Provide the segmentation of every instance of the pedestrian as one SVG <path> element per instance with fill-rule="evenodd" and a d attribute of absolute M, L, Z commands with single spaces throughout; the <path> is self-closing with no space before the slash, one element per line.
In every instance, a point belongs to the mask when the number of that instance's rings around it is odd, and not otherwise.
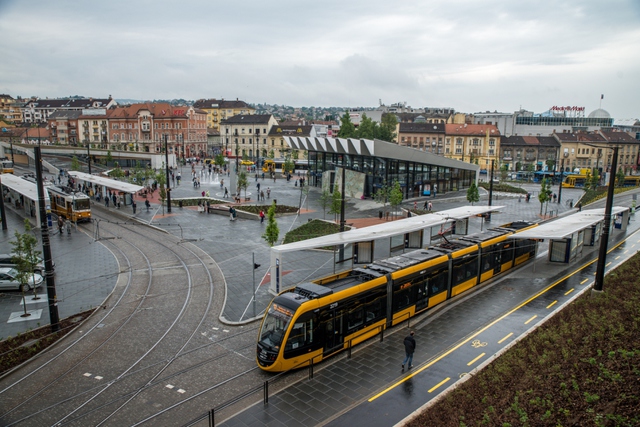
<path fill-rule="evenodd" d="M 149 200 L 145 200 L 145 204 L 147 211 L 148 213 L 150 209 L 150 204 Z"/>
<path fill-rule="evenodd" d="M 414 352 L 416 348 L 416 342 L 414 338 L 414 331 L 412 330 L 409 334 L 404 340 L 405 352 L 406 356 L 402 364 L 402 370 L 404 370 L 406 364 L 408 363 L 408 369 L 413 367 L 412 363 L 413 357 Z"/>
<path fill-rule="evenodd" d="M 264 182 L 265 175 L 264 171 L 263 173 L 262 171 L 262 179 Z"/>
<path fill-rule="evenodd" d="M 265 215 L 263 210 L 260 210 L 259 217 L 260 215 L 261 225 L 264 221 Z"/>
<path fill-rule="evenodd" d="M 429 202 L 428 205 L 428 211 L 431 212 L 433 208 L 432 202 Z"/>
<path fill-rule="evenodd" d="M 557 196 L 554 192 L 553 194 L 553 201 L 555 204 L 557 197 Z"/>
<path fill-rule="evenodd" d="M 423 210 L 428 210 L 428 201 L 425 200 L 424 204 L 423 205 Z"/>
<path fill-rule="evenodd" d="M 259 193 L 260 189 L 260 184 L 258 181 L 257 186 L 257 190 Z"/>
<path fill-rule="evenodd" d="M 109 196 L 106 196 L 105 199 L 105 207 L 109 207 Z"/>
<path fill-rule="evenodd" d="M 71 234 L 71 221 L 67 218 L 65 221 L 65 226 L 67 233 L 67 234 Z"/>
<path fill-rule="evenodd" d="M 177 174 L 177 184 L 179 187 L 181 179 L 181 174 L 179 171 Z"/>
<path fill-rule="evenodd" d="M 270 198 L 270 193 L 271 191 L 269 187 L 268 186 L 267 191 L 266 195 L 267 193 L 267 198 Z"/>
<path fill-rule="evenodd" d="M 64 227 L 64 221 L 62 217 L 63 216 L 58 216 L 57 224 L 60 236 L 61 234 L 62 236 L 63 225 Z"/>
<path fill-rule="evenodd" d="M 260 193 L 260 197 L 263 202 L 265 200 L 265 196 L 264 191 L 261 191 Z"/>
<path fill-rule="evenodd" d="M 137 205 L 136 204 L 135 200 L 132 200 L 132 206 L 133 214 L 137 213 L 136 212 Z"/>
<path fill-rule="evenodd" d="M 112 200 L 114 207 L 117 207 L 117 197 L 114 191 L 112 194 Z"/>
<path fill-rule="evenodd" d="M 210 206 L 210 202 L 208 199 L 206 202 L 206 209 L 208 215 L 209 213 Z"/>
<path fill-rule="evenodd" d="M 207 190 L 205 194 L 206 194 L 206 197 L 210 197 L 210 194 L 208 190 Z"/>
<path fill-rule="evenodd" d="M 225 186 L 224 190 L 224 194 L 223 198 L 227 198 L 228 196 L 228 190 Z"/>
<path fill-rule="evenodd" d="M 417 210 L 417 201 L 414 201 L 414 210 Z"/>
<path fill-rule="evenodd" d="M 206 192 L 204 191 L 202 191 L 201 194 L 202 197 L 204 198 L 206 194 Z"/>
<path fill-rule="evenodd" d="M 258 173 L 256 173 L 255 176 L 255 180 L 257 183 L 258 179 Z"/>

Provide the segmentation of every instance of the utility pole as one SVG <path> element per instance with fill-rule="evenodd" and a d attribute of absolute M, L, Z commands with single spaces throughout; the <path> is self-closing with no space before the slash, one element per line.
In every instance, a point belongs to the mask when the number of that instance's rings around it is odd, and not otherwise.
<path fill-rule="evenodd" d="M 7 230 L 8 228 L 7 224 L 6 217 L 4 202 L 4 197 L 2 197 L 3 191 L 2 193 L 2 188 L 1 177 L 0 180 L 0 214 L 1 224 L 2 230 Z"/>
<path fill-rule="evenodd" d="M 558 194 L 558 198 L 557 200 L 559 205 L 561 203 L 561 199 L 562 191 L 564 176 L 564 158 L 562 158 L 561 161 L 560 181 L 560 182 Z"/>
<path fill-rule="evenodd" d="M 168 160 L 168 145 L 167 143 L 168 139 L 168 135 L 166 134 L 164 135 L 165 143 L 165 160 L 166 180 L 166 184 L 167 206 L 167 212 L 171 214 L 171 204 L 170 189 L 171 191 L 170 184 L 170 176 Z"/>
<path fill-rule="evenodd" d="M 615 177 L 617 169 L 618 159 L 618 151 L 619 147 L 615 145 L 614 150 L 608 188 L 605 210 L 603 229 L 600 243 L 596 274 L 595 283 L 592 290 L 592 294 L 602 293 L 607 250 L 611 223 L 611 215 L 613 203 L 615 181 Z"/>
<path fill-rule="evenodd" d="M 341 184 L 341 202 L 340 225 L 340 232 L 345 232 L 345 180 L 346 158 L 343 153 L 342 171 Z M 341 243 L 339 253 L 339 262 L 344 262 L 344 253 L 345 245 Z"/>
<path fill-rule="evenodd" d="M 40 224 L 42 240 L 43 254 L 45 265 L 45 274 L 51 329 L 52 332 L 56 332 L 60 329 L 59 322 L 59 316 L 57 304 L 57 296 L 55 286 L 55 280 L 53 274 L 53 267 L 46 211 L 45 200 L 45 191 L 42 176 L 42 168 L 41 149 L 39 145 L 34 148 L 37 188 L 40 217 Z"/>
<path fill-rule="evenodd" d="M 489 191 L 489 195 L 488 206 L 491 207 L 492 205 L 493 182 L 494 176 L 494 165 L 495 159 L 492 159 L 491 162 L 490 180 Z M 489 222 L 491 221 L 491 211 L 486 214 L 485 220 Z"/>

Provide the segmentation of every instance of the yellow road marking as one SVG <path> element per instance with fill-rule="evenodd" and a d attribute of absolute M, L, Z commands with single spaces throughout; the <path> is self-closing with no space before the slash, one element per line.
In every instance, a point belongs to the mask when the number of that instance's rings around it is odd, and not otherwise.
<path fill-rule="evenodd" d="M 568 295 L 574 291 L 574 288 L 571 289 L 564 293 L 566 294 L 563 295 Z"/>
<path fill-rule="evenodd" d="M 622 253 L 626 254 L 628 251 L 629 250 L 626 250 Z"/>
<path fill-rule="evenodd" d="M 546 307 L 548 309 L 555 305 L 557 302 L 557 300 L 554 300 L 553 302 Z"/>
<path fill-rule="evenodd" d="M 535 315 L 533 316 L 524 323 L 525 324 L 527 324 L 534 320 L 536 317 L 537 319 L 537 315 Z"/>
<path fill-rule="evenodd" d="M 487 330 L 499 322 L 552 289 L 559 284 L 590 266 L 598 260 L 596 258 L 564 276 L 547 287 L 496 319 L 477 331 L 473 334 L 452 347 L 409 375 L 396 382 L 370 398 L 367 402 L 371 402 L 384 394 L 425 370 L 477 337 L 483 332 Z M 624 243 L 627 239 L 625 239 L 606 252 L 609 253 Z M 628 237 L 631 237 L 640 231 L 638 230 Z"/>
<path fill-rule="evenodd" d="M 588 281 L 589 280 L 591 279 L 588 278 L 586 278 L 580 282 L 581 285 Z"/>
<path fill-rule="evenodd" d="M 606 264 L 605 267 L 609 267 L 607 266 L 611 265 L 612 262 L 610 262 Z"/>
<path fill-rule="evenodd" d="M 427 391 L 430 393 L 434 391 L 441 386 L 450 380 L 450 377 L 448 377 L 442 381 L 432 388 Z"/>
<path fill-rule="evenodd" d="M 620 256 L 618 256 L 614 258 L 616 260 L 620 258 Z"/>
<path fill-rule="evenodd" d="M 467 366 L 471 366 L 473 364 L 479 359 L 485 356 L 486 353 L 483 352 L 478 356 L 468 363 L 467 362 Z"/>
<path fill-rule="evenodd" d="M 498 343 L 501 343 L 513 335 L 513 333 L 509 333 L 509 334 L 505 336 L 505 337 L 498 341 Z"/>

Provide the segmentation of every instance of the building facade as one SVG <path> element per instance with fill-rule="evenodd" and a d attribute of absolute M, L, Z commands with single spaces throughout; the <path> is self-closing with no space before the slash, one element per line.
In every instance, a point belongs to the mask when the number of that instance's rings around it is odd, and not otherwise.
<path fill-rule="evenodd" d="M 6 120 L 14 123 L 18 123 L 22 122 L 22 114 L 20 108 L 20 103 L 11 96 L 7 94 L 0 94 L 0 113 Z"/>
<path fill-rule="evenodd" d="M 246 102 L 238 100 L 210 99 L 202 99 L 194 102 L 194 107 L 205 111 L 207 115 L 207 127 L 220 131 L 220 125 L 223 120 L 238 115 L 251 115 L 255 114 L 255 108 L 249 106 Z"/>
<path fill-rule="evenodd" d="M 487 124 L 481 125 L 468 124 L 445 124 L 444 155 L 452 159 L 478 164 L 481 171 L 490 169 L 492 161 L 494 161 L 494 168 L 499 160 L 500 142 L 501 135 L 496 126 Z"/>
<path fill-rule="evenodd" d="M 559 170 L 560 165 L 557 162 L 559 158 L 561 145 L 557 139 L 551 136 L 513 136 L 502 137 L 500 143 L 500 152 L 501 168 L 503 167 L 508 171 L 543 171 L 547 170 L 552 171 Z"/>
<path fill-rule="evenodd" d="M 268 137 L 272 127 L 277 125 L 276 119 L 271 115 L 257 115 L 237 115 L 223 120 L 220 124 L 222 137 L 225 148 L 226 157 L 238 157 L 258 162 L 260 158 L 266 158 L 271 147 L 276 147 L 268 145 Z"/>
<path fill-rule="evenodd" d="M 422 123 L 400 122 L 397 128 L 397 139 L 399 145 L 409 147 L 423 151 L 427 151 L 434 154 L 445 155 L 445 123 Z"/>
<path fill-rule="evenodd" d="M 117 106 L 115 100 L 110 97 L 106 99 L 95 99 L 91 98 L 85 99 L 36 99 L 28 100 L 21 109 L 23 123 L 47 123 L 50 115 L 57 111 L 80 111 L 91 108 L 109 108 Z"/>

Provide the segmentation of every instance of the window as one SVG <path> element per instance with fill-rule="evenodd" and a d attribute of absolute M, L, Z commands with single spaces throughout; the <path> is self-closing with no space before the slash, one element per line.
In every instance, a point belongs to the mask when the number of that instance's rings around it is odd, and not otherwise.
<path fill-rule="evenodd" d="M 495 146 L 495 139 L 491 138 L 489 141 L 489 145 L 491 146 Z"/>
<path fill-rule="evenodd" d="M 463 143 L 463 139 L 461 138 L 457 138 L 456 140 L 456 144 L 459 145 L 461 145 Z"/>

